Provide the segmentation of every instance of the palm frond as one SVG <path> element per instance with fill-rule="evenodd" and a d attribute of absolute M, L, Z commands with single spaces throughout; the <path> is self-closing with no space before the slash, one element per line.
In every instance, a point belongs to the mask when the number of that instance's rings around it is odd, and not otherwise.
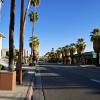
<path fill-rule="evenodd" d="M 38 22 L 36 21 L 40 18 L 38 18 L 38 14 L 39 13 L 35 12 L 32 11 L 29 15 L 31 23 L 32 22 Z"/>
<path fill-rule="evenodd" d="M 99 28 L 95 28 L 95 30 L 94 28 L 90 35 L 90 39 L 92 42 L 95 38 L 100 39 L 100 29 Z"/>
<path fill-rule="evenodd" d="M 33 7 L 38 7 L 38 6 L 40 2 L 40 0 L 31 0 L 31 5 L 35 6 Z"/>

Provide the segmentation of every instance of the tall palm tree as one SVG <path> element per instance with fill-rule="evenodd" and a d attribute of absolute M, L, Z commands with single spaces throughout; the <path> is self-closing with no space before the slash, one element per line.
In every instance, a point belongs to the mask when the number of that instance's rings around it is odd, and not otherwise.
<path fill-rule="evenodd" d="M 74 64 L 73 58 L 76 51 L 76 47 L 75 43 L 71 43 L 70 46 L 70 51 L 71 59 L 71 63 Z"/>
<path fill-rule="evenodd" d="M 93 43 L 93 48 L 94 50 L 97 54 L 97 66 L 99 66 L 100 64 L 99 63 L 99 59 L 100 47 L 100 43 L 99 45 L 100 41 L 100 29 L 98 28 L 97 28 L 92 31 L 90 37 L 91 35 L 91 40 Z"/>
<path fill-rule="evenodd" d="M 39 0 L 38 1 L 37 3 L 37 0 L 28 0 L 28 3 L 25 11 L 25 15 L 24 13 L 24 9 L 23 11 L 24 7 L 24 0 L 21 0 L 21 6 L 20 10 L 21 8 L 20 21 L 20 38 L 19 51 L 19 55 L 18 60 L 19 58 L 18 62 L 19 68 L 19 76 L 18 74 L 19 78 L 18 80 L 20 85 L 21 83 L 22 85 L 22 68 L 23 54 L 23 46 L 24 34 L 26 22 L 27 14 L 28 16 L 28 11 L 30 7 L 30 5 L 34 6 L 34 7 L 38 6 L 39 2 Z M 24 15 L 24 16 L 23 17 L 23 15 Z"/>
<path fill-rule="evenodd" d="M 15 13 L 15 0 L 11 0 L 11 4 L 10 13 L 10 20 L 9 33 L 9 70 L 12 71 L 13 71 L 14 61 L 14 27 Z"/>
<path fill-rule="evenodd" d="M 85 43 L 83 38 L 79 38 L 77 41 L 76 46 L 77 52 L 79 56 L 79 62 L 81 59 L 81 55 L 84 51 L 86 47 L 86 43 Z"/>
<path fill-rule="evenodd" d="M 33 12 L 33 11 L 29 14 L 30 20 L 31 23 L 32 21 L 32 36 L 33 38 L 34 30 L 34 24 L 38 19 L 38 17 L 37 12 Z M 31 56 L 32 54 L 32 48 L 31 50 Z"/>

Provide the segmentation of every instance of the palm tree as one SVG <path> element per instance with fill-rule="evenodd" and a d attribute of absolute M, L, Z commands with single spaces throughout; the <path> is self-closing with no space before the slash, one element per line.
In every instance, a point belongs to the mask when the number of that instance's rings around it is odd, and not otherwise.
<path fill-rule="evenodd" d="M 65 52 L 64 47 L 61 48 L 62 60 L 63 64 L 66 64 L 65 59 Z"/>
<path fill-rule="evenodd" d="M 77 52 L 79 55 L 79 60 L 80 58 L 79 62 L 81 59 L 81 55 L 84 51 L 86 47 L 86 43 L 85 43 L 83 38 L 79 38 L 77 41 L 76 46 Z"/>
<path fill-rule="evenodd" d="M 77 51 L 78 54 L 82 54 L 84 51 L 86 47 L 86 43 L 85 43 L 83 38 L 79 38 L 77 41 L 76 45 Z"/>
<path fill-rule="evenodd" d="M 19 58 L 18 62 L 19 68 L 19 76 L 18 74 L 19 78 L 18 80 L 20 85 L 21 83 L 22 85 L 22 68 L 23 54 L 23 46 L 24 34 L 26 22 L 27 14 L 28 16 L 28 11 L 30 7 L 30 5 L 35 6 L 33 7 L 37 7 L 39 3 L 39 0 L 38 1 L 37 3 L 37 0 L 28 0 L 28 3 L 25 11 L 25 15 L 24 12 L 24 0 L 21 0 L 21 6 L 20 10 L 21 8 L 20 21 L 20 38 L 19 51 L 19 55 L 18 60 Z"/>
<path fill-rule="evenodd" d="M 62 55 L 63 64 L 67 64 L 68 62 L 69 57 L 70 53 L 69 49 L 69 45 L 65 45 L 67 46 L 62 47 L 61 51 Z"/>
<path fill-rule="evenodd" d="M 54 51 L 54 49 L 53 47 L 51 51 L 46 53 L 47 56 L 48 54 L 48 61 L 52 63 L 53 62 L 55 62 L 56 54 Z"/>
<path fill-rule="evenodd" d="M 32 21 L 32 36 L 33 38 L 34 30 L 34 24 L 38 19 L 38 17 L 37 12 L 33 12 L 33 11 L 29 14 L 30 20 L 31 23 Z M 32 48 L 31 50 L 31 56 L 32 54 Z"/>
<path fill-rule="evenodd" d="M 14 67 L 13 69 L 14 63 L 14 27 L 15 13 L 15 0 L 11 0 L 11 4 L 10 13 L 10 20 L 9 33 L 9 70 L 12 71 L 13 71 Z"/>
<path fill-rule="evenodd" d="M 23 41 L 24 29 L 23 24 L 25 23 L 23 23 L 24 9 L 24 0 L 21 0 L 21 6 L 20 10 L 21 8 L 20 17 L 20 40 L 19 49 L 18 62 L 18 73 L 19 71 L 18 76 L 18 80 L 19 84 L 22 84 L 22 61 L 23 57 L 22 59 L 23 55 Z"/>
<path fill-rule="evenodd" d="M 49 60 L 49 56 L 50 52 L 47 52 L 44 56 L 46 62 L 50 61 Z"/>
<path fill-rule="evenodd" d="M 71 59 L 71 63 L 74 64 L 73 58 L 76 51 L 76 44 L 75 43 L 71 43 L 70 46 L 70 51 Z"/>
<path fill-rule="evenodd" d="M 31 37 L 30 41 L 32 42 L 30 42 L 33 53 L 33 59 L 36 60 L 37 60 L 39 51 L 39 45 L 40 45 L 38 37 L 34 36 L 35 37 Z"/>
<path fill-rule="evenodd" d="M 71 63 L 70 54 L 70 47 L 71 46 L 67 45 L 64 47 L 65 55 L 66 64 L 70 64 Z"/>
<path fill-rule="evenodd" d="M 37 12 L 33 12 L 33 10 L 29 15 L 30 19 L 30 23 L 31 21 L 33 25 L 32 26 L 32 35 L 33 37 L 34 29 L 34 23 L 37 22 L 38 18 L 38 16 Z"/>
<path fill-rule="evenodd" d="M 57 62 L 60 62 L 61 58 L 61 48 L 59 48 L 56 50 L 57 56 Z"/>
<path fill-rule="evenodd" d="M 92 31 L 90 37 L 91 35 L 91 40 L 93 43 L 93 48 L 94 50 L 97 54 L 97 66 L 99 66 L 100 64 L 99 63 L 99 59 L 100 47 L 100 43 L 99 45 L 100 41 L 100 29 L 98 28 L 97 28 Z"/>

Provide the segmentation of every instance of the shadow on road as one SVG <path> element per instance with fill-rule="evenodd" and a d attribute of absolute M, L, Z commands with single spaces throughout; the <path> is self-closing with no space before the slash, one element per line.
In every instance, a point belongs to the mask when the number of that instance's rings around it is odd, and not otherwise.
<path fill-rule="evenodd" d="M 41 73 L 40 76 L 37 76 L 35 77 L 37 78 L 41 76 L 42 81 L 43 89 L 67 89 L 69 90 L 74 89 L 72 90 L 76 89 L 79 90 L 77 89 L 81 90 L 79 89 L 84 90 L 88 90 L 92 91 L 88 93 L 95 94 L 100 94 L 100 84 L 98 83 L 93 82 L 89 79 L 88 74 L 89 76 L 89 71 L 91 71 L 91 73 L 95 71 L 96 72 L 97 76 L 95 77 L 99 76 L 100 78 L 100 75 L 98 74 L 97 73 L 99 73 L 100 73 L 100 72 L 99 68 L 98 70 L 94 68 L 84 67 L 86 68 L 76 67 L 59 67 L 55 66 L 57 67 L 49 66 L 50 67 L 46 66 L 48 67 L 42 65 L 42 67 L 40 69 L 40 73 Z M 94 72 L 93 75 L 95 75 Z"/>

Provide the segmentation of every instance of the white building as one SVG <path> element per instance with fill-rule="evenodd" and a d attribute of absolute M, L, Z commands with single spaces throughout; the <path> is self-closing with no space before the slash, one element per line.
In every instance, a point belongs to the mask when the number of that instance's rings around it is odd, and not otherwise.
<path fill-rule="evenodd" d="M 2 44 L 2 38 L 5 38 L 0 31 L 0 58 L 1 60 L 1 56 Z"/>

